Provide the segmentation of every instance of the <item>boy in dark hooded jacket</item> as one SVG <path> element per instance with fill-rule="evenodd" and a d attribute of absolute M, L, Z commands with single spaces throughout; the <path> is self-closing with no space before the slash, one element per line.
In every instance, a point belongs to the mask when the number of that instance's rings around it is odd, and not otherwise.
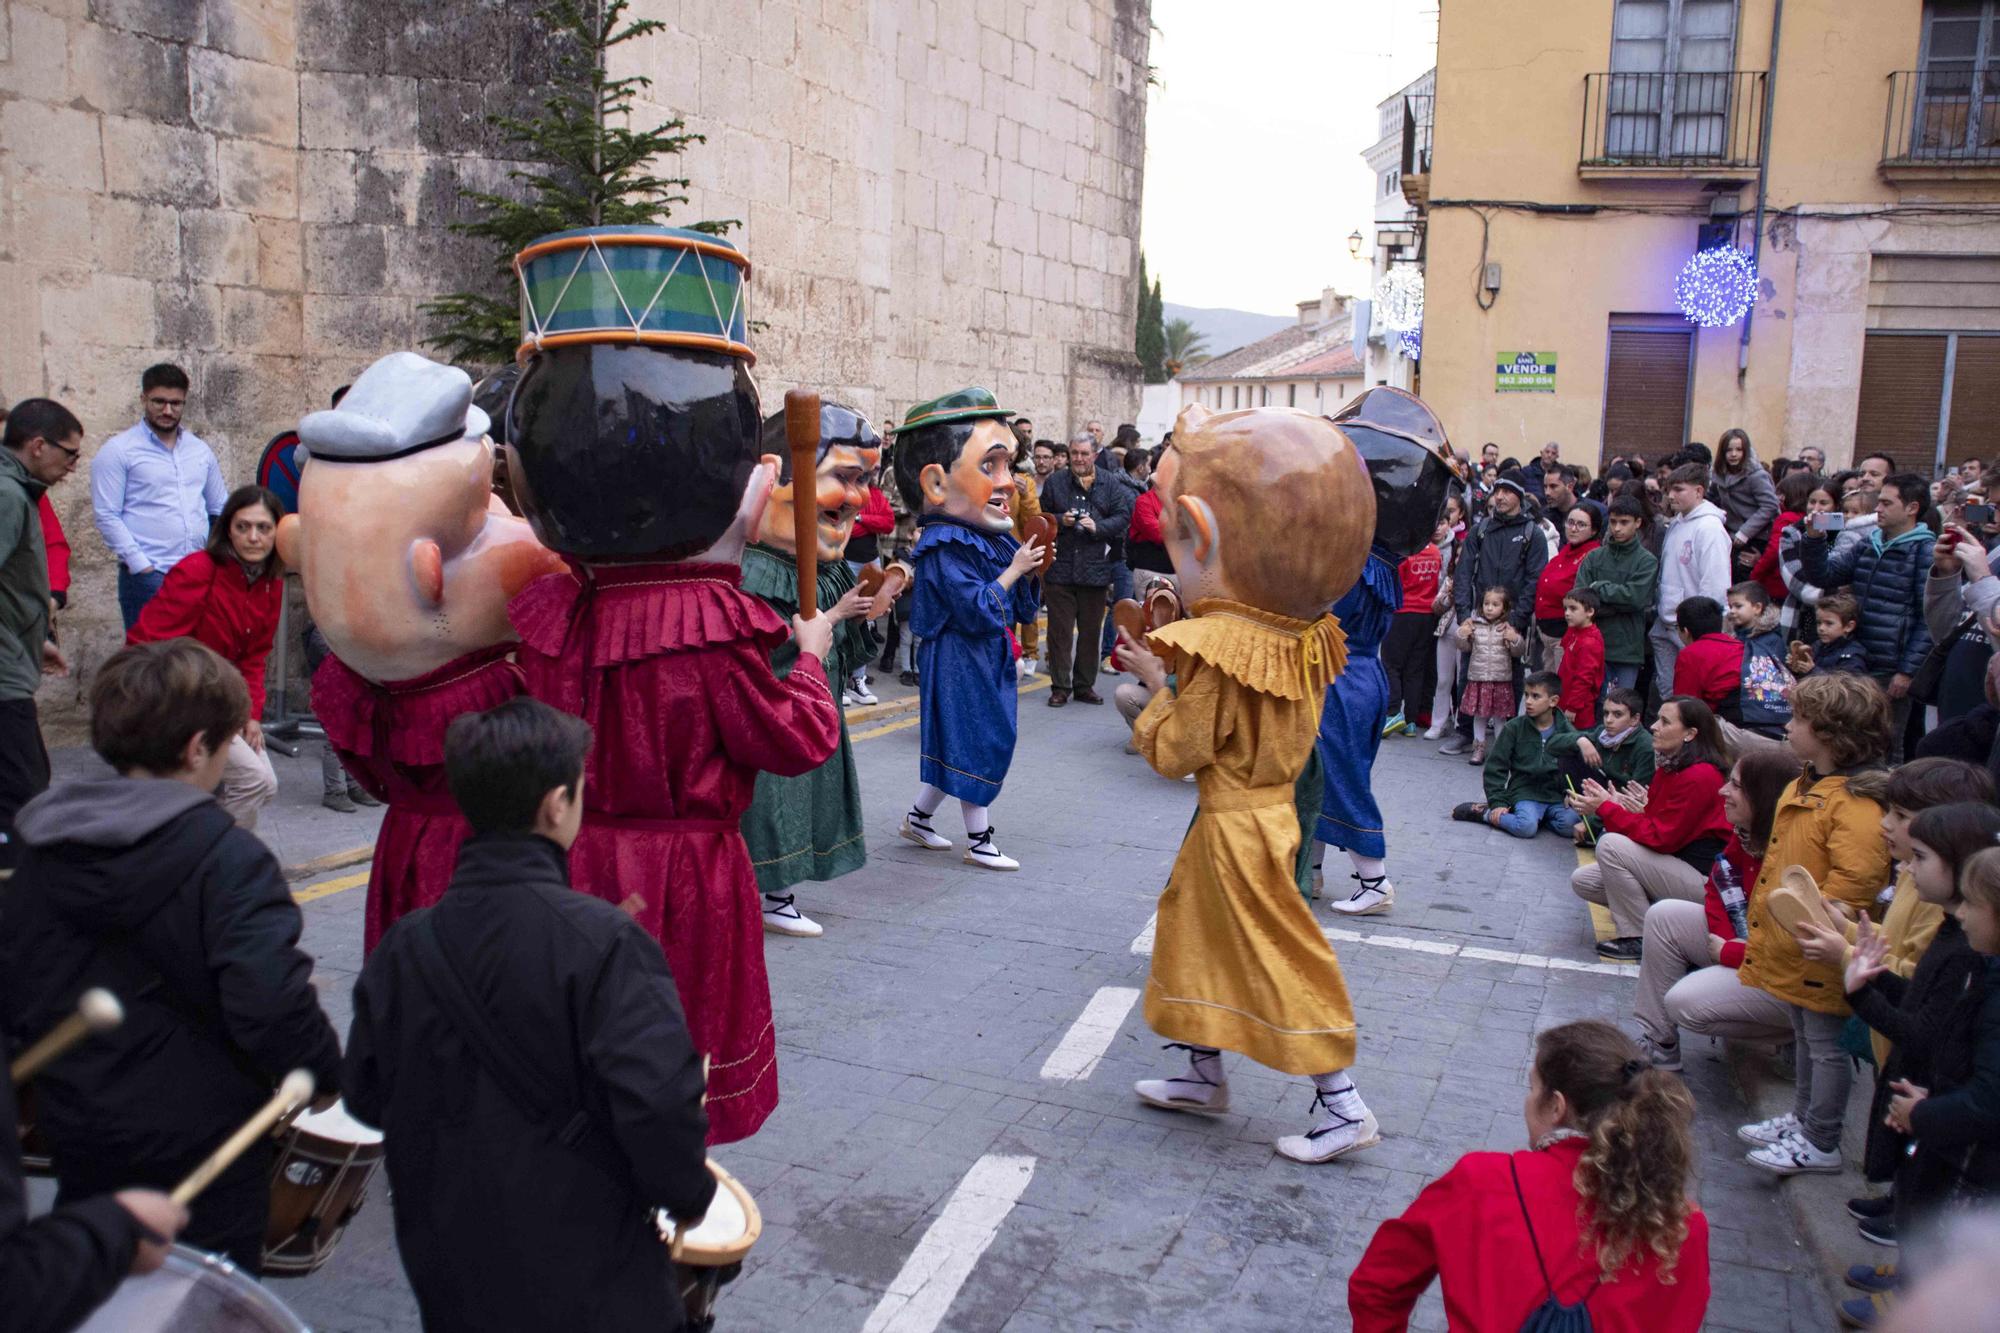
<path fill-rule="evenodd" d="M 275 1086 L 295 1067 L 313 1073 L 324 1106 L 336 1097 L 339 1043 L 309 984 L 312 961 L 297 947 L 303 919 L 274 856 L 212 799 L 230 743 L 248 718 L 249 697 L 239 671 L 193 640 L 177 639 L 123 649 L 100 668 L 90 690 L 92 746 L 121 776 L 60 784 L 24 806 L 16 822 L 25 857 L 7 895 L 7 927 L 0 937 L 0 1016 L 17 1042 L 34 1038 L 75 1009 L 82 991 L 102 986 L 122 999 L 124 1024 L 75 1048 L 37 1077 L 40 1120 L 52 1144 L 61 1205 L 133 1184 L 170 1189 L 271 1098 Z M 226 1256 L 252 1274 L 260 1271 L 274 1149 L 267 1138 L 247 1151 L 193 1202 L 184 1242 Z"/>

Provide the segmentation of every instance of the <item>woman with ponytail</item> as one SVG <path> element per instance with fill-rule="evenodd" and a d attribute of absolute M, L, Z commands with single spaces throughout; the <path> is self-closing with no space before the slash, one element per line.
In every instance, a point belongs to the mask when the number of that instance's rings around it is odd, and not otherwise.
<path fill-rule="evenodd" d="M 1483 1331 L 1567 1326 L 1584 1312 L 1597 1333 L 1672 1333 L 1699 1329 L 1710 1297 L 1706 1218 L 1686 1194 L 1692 1161 L 1692 1099 L 1677 1077 L 1651 1069 L 1634 1042 L 1608 1023 L 1584 1020 L 1547 1030 L 1538 1036 L 1524 1112 L 1531 1151 L 1471 1153 L 1425 1189 L 1403 1214 L 1381 1224 L 1349 1282 L 1349 1309 L 1357 1333 L 1402 1331 L 1420 1295 L 1438 1278 L 1450 1328 Z"/>

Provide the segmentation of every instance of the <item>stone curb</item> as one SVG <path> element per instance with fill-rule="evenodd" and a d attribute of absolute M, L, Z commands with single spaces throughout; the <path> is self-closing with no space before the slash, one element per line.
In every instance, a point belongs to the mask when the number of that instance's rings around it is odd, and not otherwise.
<path fill-rule="evenodd" d="M 282 872 L 287 881 L 297 881 L 311 878 L 327 872 L 365 863 L 372 859 L 374 844 L 369 844 L 326 854 L 297 865 L 284 867 Z"/>

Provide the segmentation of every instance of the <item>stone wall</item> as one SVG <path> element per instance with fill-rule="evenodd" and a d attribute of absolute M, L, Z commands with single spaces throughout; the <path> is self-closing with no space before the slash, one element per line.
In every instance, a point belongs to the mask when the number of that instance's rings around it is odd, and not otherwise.
<path fill-rule="evenodd" d="M 262 445 L 382 352 L 420 343 L 424 300 L 476 281 L 491 256 L 448 231 L 468 189 L 503 189 L 510 163 L 486 116 L 531 109 L 551 61 L 524 0 L 0 0 L 0 396 L 55 395 L 83 418 L 91 447 L 137 419 L 138 371 L 169 358 L 193 375 L 188 423 L 216 447 L 231 484 L 249 480 Z M 661 19 L 669 30 L 621 49 L 626 69 L 654 79 L 642 114 L 679 114 L 706 139 L 677 166 L 696 183 L 681 220 L 732 217 L 755 268 L 750 296 L 764 393 L 809 383 L 884 416 L 964 382 L 986 383 L 1053 433 L 1086 417 L 1130 420 L 1140 391 L 1131 349 L 1144 130 L 1148 0 L 637 0 L 633 14 Z M 42 696 L 53 734 L 74 736 L 88 670 L 119 644 L 112 563 L 92 525 L 82 469 L 54 493 L 76 553 L 76 581 L 61 633 L 81 671 Z"/>

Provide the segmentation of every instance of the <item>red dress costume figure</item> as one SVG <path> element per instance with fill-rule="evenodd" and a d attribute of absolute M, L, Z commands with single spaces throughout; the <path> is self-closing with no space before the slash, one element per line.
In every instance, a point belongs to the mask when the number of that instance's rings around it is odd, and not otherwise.
<path fill-rule="evenodd" d="M 812 771 L 835 751 L 842 715 L 818 655 L 804 652 L 783 682 L 770 669 L 770 651 L 789 636 L 785 619 L 739 587 L 742 544 L 755 529 L 776 469 L 760 460 L 760 417 L 738 293 L 746 263 L 725 241 L 665 227 L 617 227 L 543 237 L 518 258 L 529 324 L 522 375 L 510 402 L 506 451 L 512 489 L 542 542 L 565 555 L 570 569 L 529 584 L 510 605 L 528 692 L 591 723 L 596 737 L 586 768 L 584 826 L 570 853 L 571 883 L 626 910 L 662 943 L 696 1047 L 709 1058 L 710 1144 L 730 1143 L 752 1135 L 777 1104 L 776 1045 L 764 952 L 761 900 L 740 825 L 761 769 L 790 776 Z M 602 265 L 626 289 L 626 301 L 592 307 L 605 287 L 574 279 L 580 266 Z M 647 310 L 653 322 L 635 330 L 629 310 Z"/>
<path fill-rule="evenodd" d="M 472 405 L 472 385 L 464 372 L 406 352 L 384 357 L 361 374 L 334 410 L 312 413 L 298 427 L 310 459 L 300 478 L 299 513 L 280 523 L 280 556 L 300 570 L 312 616 L 333 650 L 313 677 L 313 708 L 347 773 L 387 806 L 371 863 L 363 947 L 370 951 L 395 919 L 442 896 L 469 830 L 446 786 L 443 764 L 444 730 L 460 713 L 484 711 L 522 692 L 505 605 L 513 592 L 560 562 L 491 497 L 494 452 L 486 413 Z"/>

